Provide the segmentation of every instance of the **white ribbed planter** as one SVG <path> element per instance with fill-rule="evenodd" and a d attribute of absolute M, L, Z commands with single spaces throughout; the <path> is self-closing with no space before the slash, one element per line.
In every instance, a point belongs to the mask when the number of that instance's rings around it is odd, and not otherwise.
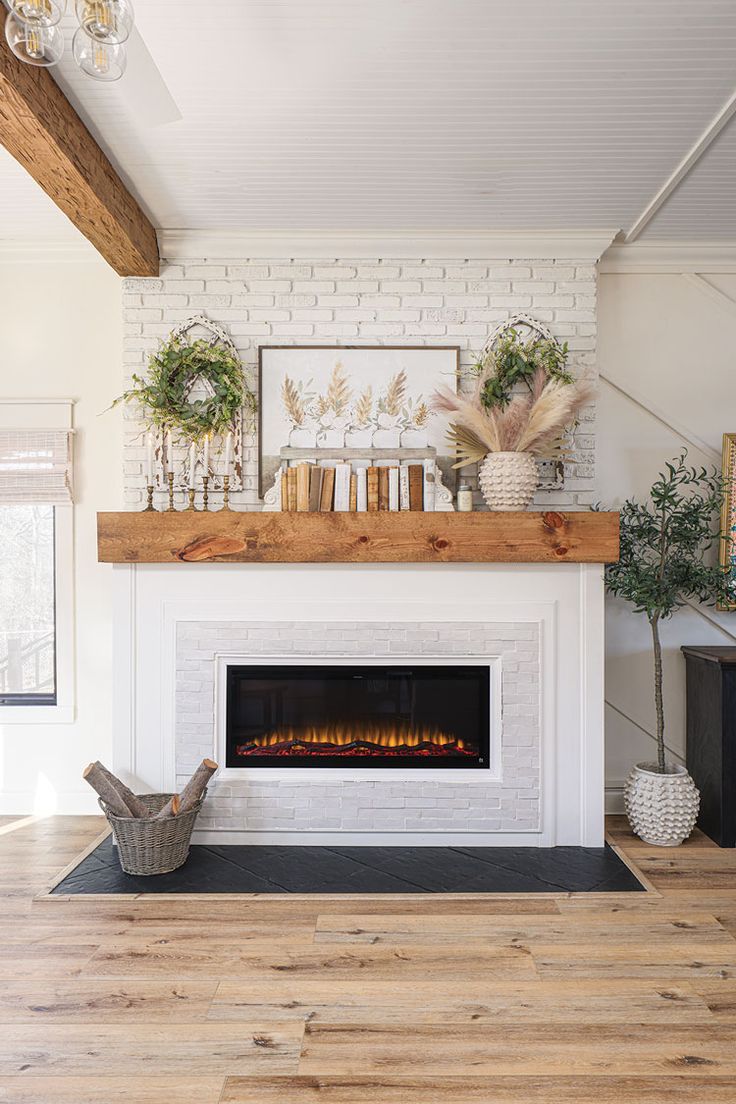
<path fill-rule="evenodd" d="M 522 452 L 499 452 L 488 454 L 479 467 L 479 481 L 481 491 L 490 510 L 497 511 L 516 511 L 526 509 L 533 497 L 538 484 L 538 474 L 537 463 L 532 455 Z"/>
<path fill-rule="evenodd" d="M 669 765 L 665 774 L 658 773 L 654 763 L 641 763 L 634 767 L 624 786 L 624 805 L 632 831 L 647 843 L 658 846 L 677 846 L 689 837 L 695 826 L 699 809 L 700 794 L 686 768 L 679 765 Z"/>

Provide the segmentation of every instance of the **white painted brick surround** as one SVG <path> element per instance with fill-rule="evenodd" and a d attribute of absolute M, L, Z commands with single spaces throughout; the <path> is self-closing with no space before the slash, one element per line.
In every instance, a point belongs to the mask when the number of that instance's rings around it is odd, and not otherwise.
<path fill-rule="evenodd" d="M 496 760 L 488 772 L 464 772 L 462 780 L 439 779 L 428 770 L 405 781 L 389 770 L 379 781 L 346 772 L 320 772 L 290 769 L 288 778 L 273 778 L 273 771 L 242 769 L 243 781 L 235 778 L 212 782 L 198 830 L 273 832 L 533 832 L 540 828 L 540 669 L 539 626 L 533 622 L 506 623 L 429 621 L 413 622 L 277 622 L 190 621 L 178 623 L 176 635 L 175 765 L 178 785 L 182 785 L 195 765 L 215 751 L 217 656 L 443 656 L 500 657 L 501 724 Z"/>
<path fill-rule="evenodd" d="M 160 278 L 124 280 L 124 361 L 127 374 L 144 371 L 148 356 L 177 324 L 198 313 L 226 325 L 252 378 L 259 344 L 441 344 L 461 347 L 461 364 L 466 370 L 494 327 L 515 312 L 526 311 L 547 325 L 558 339 L 569 342 L 571 365 L 578 375 L 596 377 L 596 265 L 591 259 L 431 260 L 385 259 L 263 259 L 208 262 L 199 258 L 163 264 Z M 594 500 L 595 420 L 591 409 L 579 426 L 566 470 L 565 489 L 539 493 L 540 504 L 583 507 Z M 139 508 L 143 498 L 143 444 L 137 412 L 126 410 L 125 495 L 129 508 Z M 233 509 L 258 509 L 256 440 L 252 435 L 245 440 L 244 488 L 232 496 Z"/>

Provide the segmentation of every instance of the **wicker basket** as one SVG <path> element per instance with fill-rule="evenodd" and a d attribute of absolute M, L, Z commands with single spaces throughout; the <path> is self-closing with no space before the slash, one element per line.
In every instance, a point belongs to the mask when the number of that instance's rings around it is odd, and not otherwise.
<path fill-rule="evenodd" d="M 206 789 L 200 800 L 194 808 L 177 816 L 149 820 L 129 817 L 120 817 L 112 813 L 102 798 L 98 802 L 112 829 L 118 849 L 118 855 L 123 871 L 130 874 L 147 876 L 167 873 L 180 867 L 188 857 L 191 836 L 197 816 L 206 795 Z M 147 794 L 138 796 L 152 813 L 158 812 L 171 798 L 173 794 Z"/>

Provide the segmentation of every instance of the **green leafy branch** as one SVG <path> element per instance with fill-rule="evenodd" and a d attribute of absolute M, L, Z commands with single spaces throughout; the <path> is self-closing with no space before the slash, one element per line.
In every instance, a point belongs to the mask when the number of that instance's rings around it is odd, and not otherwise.
<path fill-rule="evenodd" d="M 568 384 L 574 383 L 574 377 L 566 368 L 568 349 L 567 342 L 561 345 L 553 338 L 534 336 L 524 341 L 516 329 L 511 328 L 503 332 L 491 350 L 476 362 L 474 369 L 479 376 L 487 375 L 480 389 L 480 399 L 483 406 L 488 409 L 505 407 L 509 402 L 515 387 L 520 384 L 525 385 L 531 393 L 535 375 L 540 368 L 548 379 L 556 379 Z"/>

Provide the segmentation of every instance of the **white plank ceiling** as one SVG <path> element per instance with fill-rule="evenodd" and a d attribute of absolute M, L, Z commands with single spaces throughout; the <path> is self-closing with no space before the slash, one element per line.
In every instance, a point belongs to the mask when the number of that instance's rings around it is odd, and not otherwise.
<path fill-rule="evenodd" d="M 151 56 L 142 63 L 135 49 L 131 69 L 119 85 L 101 86 L 77 74 L 68 56 L 57 73 L 60 82 L 158 228 L 216 229 L 392 229 L 421 230 L 630 228 L 733 93 L 736 82 L 736 2 L 732 0 L 207 0 L 136 0 L 137 26 Z M 732 121 L 641 235 L 643 239 L 736 239 L 736 130 Z M 0 157 L 0 238 L 22 237 L 26 226 L 58 240 L 68 233 L 64 220 L 6 157 Z M 174 115 L 167 88 L 182 118 L 162 123 Z"/>

